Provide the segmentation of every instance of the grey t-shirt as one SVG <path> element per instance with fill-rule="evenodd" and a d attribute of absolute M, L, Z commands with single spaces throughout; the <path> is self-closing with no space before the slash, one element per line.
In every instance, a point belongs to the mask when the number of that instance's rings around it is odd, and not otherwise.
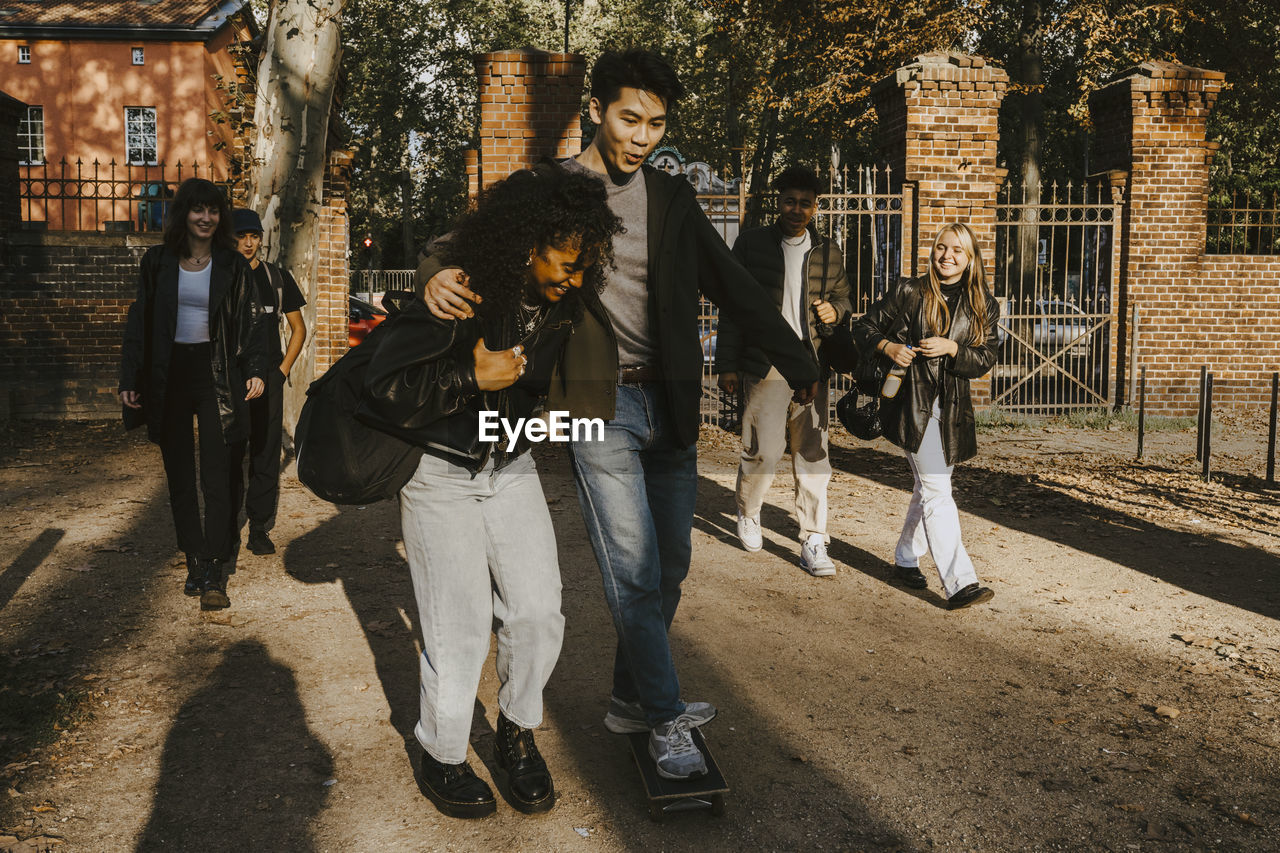
<path fill-rule="evenodd" d="M 647 197 L 645 178 L 642 171 L 637 171 L 626 184 L 614 184 L 610 178 L 588 169 L 572 158 L 561 163 L 567 169 L 591 175 L 601 180 L 606 188 L 610 210 L 623 221 L 625 232 L 614 237 L 613 246 L 616 269 L 606 271 L 607 284 L 601 295 L 601 301 L 611 321 L 617 340 L 620 366 L 656 365 L 660 362 L 656 337 L 650 327 L 648 276 Z"/>

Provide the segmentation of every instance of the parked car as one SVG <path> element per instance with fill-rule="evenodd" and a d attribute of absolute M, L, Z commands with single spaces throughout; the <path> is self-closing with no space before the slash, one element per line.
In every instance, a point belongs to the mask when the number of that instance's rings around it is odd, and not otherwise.
<path fill-rule="evenodd" d="M 349 346 L 354 347 L 361 343 L 370 331 L 383 321 L 388 315 L 386 311 L 370 303 L 353 296 L 349 296 Z"/>
<path fill-rule="evenodd" d="M 1068 358 L 1083 358 L 1089 356 L 1092 340 L 1089 330 L 1093 324 L 1081 309 L 1072 303 L 1058 300 L 1042 300 L 1035 303 L 1039 315 L 1033 323 L 1033 343 L 1037 350 L 1044 353 L 1055 353 L 1066 348 Z"/>

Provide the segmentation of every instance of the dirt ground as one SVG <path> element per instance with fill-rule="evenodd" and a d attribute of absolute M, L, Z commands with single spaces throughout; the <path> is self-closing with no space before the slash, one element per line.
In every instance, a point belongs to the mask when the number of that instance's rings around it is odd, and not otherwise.
<path fill-rule="evenodd" d="M 1145 461 L 1134 464 L 1134 432 L 1040 427 L 985 431 L 982 455 L 955 475 L 967 545 L 995 600 L 955 614 L 943 609 L 936 574 L 919 594 L 889 584 L 886 571 L 911 484 L 906 464 L 891 446 L 835 437 L 830 530 L 837 577 L 813 580 L 798 568 L 788 473 L 780 471 L 764 513 L 765 550 L 745 554 L 732 532 L 736 439 L 715 429 L 703 435 L 693 565 L 673 634 L 685 696 L 714 702 L 722 713 L 705 731 L 732 786 L 725 817 L 693 812 L 652 824 L 625 743 L 602 728 L 614 638 L 563 452 L 548 448 L 538 460 L 559 536 L 567 629 L 538 741 L 554 773 L 560 801 L 549 815 L 524 817 L 502 802 L 495 817 L 471 823 L 442 818 L 416 790 L 411 765 L 417 697 L 416 620 L 394 504 L 341 509 L 317 500 L 286 475 L 274 557 L 242 556 L 229 588 L 233 608 L 206 615 L 180 589 L 185 572 L 174 546 L 158 451 L 113 425 L 14 425 L 0 432 L 0 850 L 150 851 L 721 850 L 1280 850 L 1280 493 L 1262 488 L 1265 423 L 1241 416 L 1218 425 L 1213 483 L 1199 481 L 1188 431 L 1149 434 Z M 490 666 L 480 689 L 472 765 L 489 778 L 497 686 Z"/>

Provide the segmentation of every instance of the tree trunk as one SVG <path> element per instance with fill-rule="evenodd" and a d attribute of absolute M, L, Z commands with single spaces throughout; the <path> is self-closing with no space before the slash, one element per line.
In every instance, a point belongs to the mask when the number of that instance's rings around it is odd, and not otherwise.
<path fill-rule="evenodd" d="M 1021 126 L 1021 168 L 1024 202 L 1033 206 L 1023 208 L 1025 225 L 1019 229 L 1017 268 L 1020 273 L 1020 298 L 1034 293 L 1036 298 L 1045 298 L 1037 292 L 1036 281 L 1039 241 L 1039 204 L 1041 200 L 1041 131 L 1043 118 L 1042 69 L 1043 14 L 1041 0 L 1024 0 L 1022 22 L 1018 38 L 1016 63 L 1022 83 L 1028 88 L 1019 99 Z"/>
<path fill-rule="evenodd" d="M 295 365 L 284 402 L 285 423 L 291 432 L 315 369 L 317 279 L 323 186 L 328 156 L 328 125 L 341 56 L 340 21 L 344 0 L 271 0 L 265 42 L 258 70 L 258 88 L 254 116 L 256 130 L 249 205 L 261 214 L 269 260 L 292 272 L 308 302 L 303 312 L 309 330 L 308 343 Z"/>

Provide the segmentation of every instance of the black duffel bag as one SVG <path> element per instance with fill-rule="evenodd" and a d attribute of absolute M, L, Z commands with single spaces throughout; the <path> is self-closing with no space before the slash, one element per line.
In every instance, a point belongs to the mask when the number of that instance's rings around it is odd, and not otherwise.
<path fill-rule="evenodd" d="M 370 427 L 354 416 L 363 394 L 366 371 L 389 327 L 397 320 L 394 314 L 379 325 L 357 346 L 348 351 L 309 387 L 295 432 L 298 480 L 318 497 L 336 504 L 361 505 L 394 498 L 415 473 L 424 451 L 397 437 Z"/>

